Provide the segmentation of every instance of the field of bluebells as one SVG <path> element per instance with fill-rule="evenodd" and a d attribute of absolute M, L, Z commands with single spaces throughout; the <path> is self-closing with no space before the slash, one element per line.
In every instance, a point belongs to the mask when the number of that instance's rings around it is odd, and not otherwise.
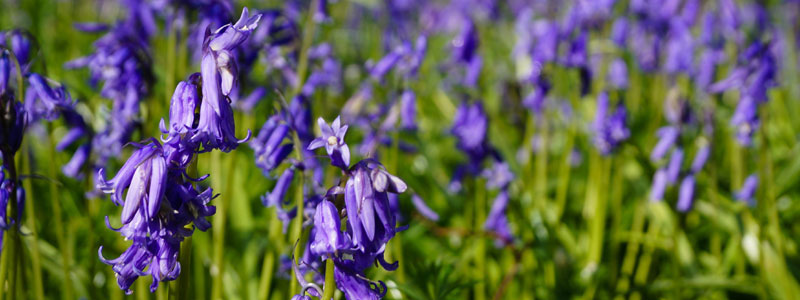
<path fill-rule="evenodd" d="M 478 299 L 798 299 L 800 291 L 800 121 L 800 1 L 690 0 L 337 0 L 236 1 L 221 0 L 0 0 L 0 235 L 0 299 Z"/>

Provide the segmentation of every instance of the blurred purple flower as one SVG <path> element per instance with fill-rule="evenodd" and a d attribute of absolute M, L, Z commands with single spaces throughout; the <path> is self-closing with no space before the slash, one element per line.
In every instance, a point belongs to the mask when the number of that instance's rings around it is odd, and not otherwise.
<path fill-rule="evenodd" d="M 758 184 L 758 176 L 754 174 L 747 177 L 744 182 L 741 189 L 735 194 L 735 198 L 740 201 L 744 202 L 751 207 L 755 205 L 754 193 L 755 194 Z"/>

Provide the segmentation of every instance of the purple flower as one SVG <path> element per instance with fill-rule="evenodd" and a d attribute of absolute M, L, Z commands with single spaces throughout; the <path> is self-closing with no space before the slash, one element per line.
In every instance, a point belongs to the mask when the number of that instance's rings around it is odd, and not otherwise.
<path fill-rule="evenodd" d="M 402 94 L 400 100 L 400 106 L 401 124 L 402 128 L 411 130 L 415 130 L 417 127 L 416 120 L 417 112 L 416 97 L 413 91 L 409 90 L 405 90 Z"/>
<path fill-rule="evenodd" d="M 677 207 L 678 211 L 684 212 L 688 211 L 691 207 L 693 202 L 694 193 L 695 179 L 693 175 L 687 175 L 682 181 L 679 190 L 679 198 L 677 203 Z"/>
<path fill-rule="evenodd" d="M 167 165 L 163 155 L 163 149 L 156 141 L 146 145 L 140 145 L 139 148 L 123 166 L 114 178 L 106 182 L 104 176 L 104 170 L 100 169 L 98 176 L 98 188 L 105 193 L 112 194 L 111 199 L 116 205 L 123 205 L 121 220 L 123 224 L 130 223 L 137 211 L 141 210 L 147 218 L 154 217 L 160 208 L 161 200 L 165 193 L 167 173 Z M 123 203 L 122 196 L 126 189 L 127 192 Z"/>
<path fill-rule="evenodd" d="M 267 175 L 284 161 L 293 150 L 293 143 L 282 144 L 291 130 L 288 125 L 280 123 L 280 118 L 274 115 L 265 122 L 255 139 L 250 142 L 250 146 L 254 149 L 256 160 L 256 165 L 261 168 L 263 172 Z"/>
<path fill-rule="evenodd" d="M 22 69 L 22 73 L 27 73 L 29 67 L 31 51 L 32 42 L 30 41 L 32 40 L 30 36 L 20 30 L 12 30 L 10 33 L 10 48 L 14 53 Z"/>
<path fill-rule="evenodd" d="M 0 51 L 0 95 L 5 94 L 9 91 L 9 82 L 11 78 L 12 64 L 10 59 L 10 55 L 5 51 Z M 2 39 L 2 35 L 0 35 L 0 42 Z"/>
<path fill-rule="evenodd" d="M 683 150 L 679 147 L 673 150 L 666 170 L 667 177 L 667 181 L 670 185 L 676 182 L 680 174 L 680 171 L 683 160 Z"/>
<path fill-rule="evenodd" d="M 178 138 L 192 131 L 194 126 L 195 118 L 195 111 L 199 101 L 197 87 L 198 82 L 196 82 L 199 74 L 195 73 L 186 81 L 179 82 L 176 88 L 171 100 L 169 116 L 170 116 L 170 125 L 168 129 L 164 124 L 164 120 L 162 118 L 160 125 L 162 133 L 169 134 L 171 139 Z"/>
<path fill-rule="evenodd" d="M 484 224 L 484 229 L 493 232 L 497 235 L 497 245 L 501 245 L 510 242 L 512 238 L 511 232 L 506 214 L 509 198 L 507 191 L 503 190 L 498 194 L 493 203 L 489 214 Z"/>
<path fill-rule="evenodd" d="M 272 192 L 268 192 L 262 199 L 262 203 L 267 207 L 272 206 L 278 207 L 284 204 L 289 204 L 283 201 L 290 185 L 294 177 L 294 173 L 295 171 L 293 167 L 289 167 L 282 173 L 278 180 L 273 188 Z"/>
<path fill-rule="evenodd" d="M 656 134 L 659 138 L 658 142 L 651 152 L 651 160 L 656 161 L 660 160 L 675 143 L 680 135 L 680 129 L 676 126 L 667 126 L 659 129 Z"/>
<path fill-rule="evenodd" d="M 758 184 L 758 176 L 754 174 L 747 177 L 742 187 L 735 195 L 736 199 L 740 201 L 744 202 L 750 206 L 754 206 L 755 204 L 754 194 L 755 194 Z"/>
<path fill-rule="evenodd" d="M 711 149 L 709 143 L 704 143 L 695 155 L 695 157 L 692 163 L 691 168 L 691 173 L 698 173 L 703 167 L 707 161 L 710 155 L 710 151 Z"/>
<path fill-rule="evenodd" d="M 0 238 L 2 238 L 3 232 L 9 229 L 11 224 L 19 224 L 18 220 L 21 220 L 24 211 L 25 197 L 25 191 L 19 183 L 13 181 L 9 178 L 6 177 L 6 166 L 0 166 Z M 11 219 L 7 216 L 9 200 L 13 194 L 14 189 L 16 189 L 17 203 L 17 220 Z M 0 248 L 2 248 L 2 244 L 0 244 Z"/>
<path fill-rule="evenodd" d="M 495 161 L 492 168 L 484 170 L 482 175 L 487 179 L 486 187 L 492 189 L 496 188 L 503 189 L 507 188 L 508 186 L 514 178 L 514 175 L 511 171 L 508 163 L 500 161 Z"/>
<path fill-rule="evenodd" d="M 377 300 L 384 297 L 387 289 L 383 282 L 379 282 L 380 286 L 377 284 L 366 279 L 364 275 L 342 264 L 338 264 L 334 270 L 334 277 L 336 282 L 337 288 L 343 292 L 346 299 L 351 300 L 357 299 L 364 300 Z"/>
<path fill-rule="evenodd" d="M 628 74 L 627 67 L 625 61 L 620 58 L 616 58 L 611 64 L 609 69 L 608 78 L 610 86 L 616 89 L 626 89 L 628 86 Z"/>
<path fill-rule="evenodd" d="M 656 201 L 661 201 L 667 185 L 667 174 L 665 170 L 659 169 L 655 174 L 653 178 L 653 182 L 651 186 L 650 196 L 650 200 L 655 202 Z"/>
<path fill-rule="evenodd" d="M 345 240 L 340 228 L 340 221 L 338 212 L 334 204 L 327 200 L 322 200 L 317 206 L 314 217 L 314 224 L 315 234 L 310 245 L 310 248 L 313 254 L 318 255 L 332 254 L 344 248 Z"/>
<path fill-rule="evenodd" d="M 350 172 L 350 177 L 346 182 L 344 199 L 349 225 L 348 229 L 351 233 L 351 239 L 355 247 L 364 251 L 368 249 L 378 249 L 380 245 L 385 244 L 395 233 L 395 219 L 388 200 L 387 192 L 396 193 L 403 193 L 407 187 L 405 183 L 397 177 L 386 172 L 382 165 L 373 160 L 364 160 L 354 165 Z"/>
<path fill-rule="evenodd" d="M 200 116 L 196 134 L 192 135 L 192 140 L 202 144 L 205 150 L 218 149 L 224 152 L 228 152 L 236 148 L 238 144 L 249 139 L 250 131 L 244 140 L 238 140 L 235 136 L 235 126 L 233 118 L 233 112 L 228 97 L 235 86 L 237 81 L 238 70 L 233 50 L 245 41 L 251 33 L 257 26 L 260 19 L 260 14 L 250 17 L 247 8 L 244 8 L 241 17 L 237 23 L 225 25 L 216 31 L 213 35 L 206 38 L 201 66 L 202 86 L 202 100 L 200 108 Z"/>
<path fill-rule="evenodd" d="M 593 141 L 596 148 L 604 155 L 610 154 L 618 145 L 630 136 L 629 130 L 626 126 L 627 113 L 624 106 L 620 105 L 614 114 L 607 116 L 609 103 L 607 93 L 603 92 L 598 97 L 598 105 L 593 125 L 594 135 Z"/>
<path fill-rule="evenodd" d="M 418 196 L 415 193 L 412 197 L 412 203 L 417 211 L 423 216 L 428 219 L 435 222 L 439 220 L 439 215 L 434 211 L 425 203 L 423 199 Z M 391 201 L 391 197 L 395 194 L 390 194 L 390 203 Z M 392 208 L 395 209 L 397 208 Z"/>
<path fill-rule="evenodd" d="M 489 153 L 486 138 L 487 133 L 488 119 L 485 113 L 481 102 L 476 102 L 471 105 L 464 103 L 457 109 L 454 119 L 454 123 L 451 130 L 452 134 L 456 137 L 458 141 L 457 145 L 459 149 L 465 152 L 469 156 L 471 161 L 481 161 Z"/>
<path fill-rule="evenodd" d="M 73 103 L 70 95 L 63 86 L 59 86 L 53 89 L 50 85 L 49 80 L 35 73 L 28 74 L 29 89 L 26 90 L 25 106 L 29 121 L 35 121 L 41 118 L 51 121 L 55 120 L 59 115 L 60 110 L 71 109 L 74 103 Z"/>
<path fill-rule="evenodd" d="M 610 39 L 619 47 L 625 47 L 627 42 L 629 27 L 627 19 L 623 17 L 618 17 L 614 22 L 612 26 Z"/>
<path fill-rule="evenodd" d="M 101 167 L 105 165 L 108 159 L 119 155 L 123 146 L 129 141 L 139 121 L 139 108 L 141 100 L 145 98 L 153 81 L 149 44 L 149 39 L 155 31 L 155 24 L 150 10 L 139 2 L 125 1 L 128 8 L 127 17 L 111 27 L 109 31 L 94 43 L 94 53 L 66 63 L 65 68 L 88 68 L 90 75 L 90 83 L 94 86 L 101 82 L 100 94 L 111 102 L 111 115 L 107 118 L 108 122 L 104 126 L 97 134 L 92 136 L 92 149 L 98 153 L 95 164 Z M 101 29 L 97 26 L 93 26 L 92 30 Z"/>
<path fill-rule="evenodd" d="M 552 86 L 546 76 L 540 74 L 533 79 L 534 83 L 534 89 L 523 100 L 522 104 L 527 108 L 533 111 L 537 116 L 541 114 L 545 106 L 545 101 L 548 94 Z"/>
<path fill-rule="evenodd" d="M 307 147 L 308 150 L 313 150 L 324 146 L 331 160 L 331 164 L 344 170 L 345 170 L 349 167 L 350 159 L 350 153 L 348 145 L 345 143 L 344 138 L 348 128 L 348 125 L 342 125 L 339 117 L 336 118 L 331 125 L 327 124 L 324 119 L 320 117 L 317 121 L 319 127 L 322 133 L 322 136 L 315 139 Z"/>
<path fill-rule="evenodd" d="M 767 90 L 777 85 L 776 79 L 777 73 L 776 61 L 770 44 L 757 41 L 749 46 L 744 52 L 737 67 L 733 69 L 727 78 L 713 84 L 708 88 L 711 93 L 718 93 L 735 87 L 739 90 L 741 97 L 731 120 L 731 125 L 735 127 L 735 135 L 740 144 L 747 146 L 752 144 L 752 136 L 760 124 L 757 111 L 760 104 L 768 101 Z"/>
<path fill-rule="evenodd" d="M 666 56 L 664 66 L 665 70 L 670 74 L 685 73 L 692 73 L 694 46 L 694 42 L 687 24 L 677 20 L 676 20 L 671 23 L 671 30 L 666 45 Z"/>

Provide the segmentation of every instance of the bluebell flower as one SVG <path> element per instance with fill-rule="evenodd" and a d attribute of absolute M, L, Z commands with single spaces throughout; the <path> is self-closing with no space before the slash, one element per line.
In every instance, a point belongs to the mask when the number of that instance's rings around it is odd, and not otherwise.
<path fill-rule="evenodd" d="M 33 122 L 42 118 L 52 122 L 58 117 L 61 110 L 71 109 L 74 104 L 69 93 L 63 85 L 56 86 L 55 88 L 51 87 L 51 82 L 47 79 L 36 73 L 32 73 L 27 76 L 29 87 L 26 91 L 25 105 L 29 122 Z"/>
<path fill-rule="evenodd" d="M 628 89 L 628 73 L 627 66 L 624 60 L 620 58 L 616 58 L 611 62 L 608 73 L 608 78 L 609 84 L 612 88 L 619 89 Z"/>
<path fill-rule="evenodd" d="M 289 125 L 282 123 L 279 117 L 273 116 L 266 121 L 257 135 L 250 143 L 251 148 L 255 151 L 256 165 L 261 168 L 263 172 L 267 175 L 281 164 L 289 155 L 293 150 L 293 144 L 289 143 L 283 143 L 288 136 L 289 138 L 290 129 Z"/>
<path fill-rule="evenodd" d="M 489 154 L 489 149 L 486 138 L 487 134 L 488 119 L 486 115 L 481 102 L 476 102 L 471 105 L 464 103 L 459 106 L 456 112 L 453 125 L 451 131 L 458 141 L 457 147 L 468 155 L 471 161 L 480 161 Z"/>
<path fill-rule="evenodd" d="M 327 200 L 322 200 L 317 206 L 314 217 L 314 222 L 315 234 L 310 245 L 311 251 L 317 255 L 333 254 L 339 250 L 345 248 L 346 241 L 340 227 L 340 220 L 338 212 L 334 204 Z"/>
<path fill-rule="evenodd" d="M 650 195 L 650 201 L 660 201 L 663 199 L 663 195 L 666 189 L 667 183 L 667 174 L 664 169 L 660 169 L 656 171 L 653 177 L 653 181 L 651 186 Z"/>
<path fill-rule="evenodd" d="M 422 198 L 415 194 L 411 197 L 412 203 L 415 208 L 421 215 L 430 220 L 435 222 L 439 220 L 439 215 L 426 204 Z M 391 197 L 397 198 L 395 194 L 390 194 L 390 206 L 392 203 Z M 393 210 L 397 211 L 399 208 L 392 207 Z M 397 216 L 395 217 L 399 220 Z"/>
<path fill-rule="evenodd" d="M 169 139 L 180 139 L 182 135 L 189 134 L 193 132 L 196 117 L 195 112 L 200 100 L 198 96 L 197 82 L 199 74 L 195 73 L 186 81 L 179 82 L 173 94 L 170 105 L 169 118 L 169 127 L 167 128 L 163 119 L 161 120 L 160 127 L 163 134 L 168 134 Z"/>
<path fill-rule="evenodd" d="M 324 119 L 319 118 L 317 123 L 322 133 L 322 136 L 315 139 L 308 145 L 307 150 L 313 150 L 324 146 L 331 160 L 331 164 L 344 170 L 348 169 L 350 161 L 350 153 L 348 145 L 345 143 L 344 138 L 348 128 L 348 125 L 341 125 L 340 117 L 337 117 L 330 126 L 327 124 Z"/>
<path fill-rule="evenodd" d="M 485 230 L 493 232 L 497 235 L 497 244 L 499 245 L 508 243 L 512 240 L 512 236 L 507 217 L 506 212 L 509 200 L 509 196 L 507 191 L 503 190 L 495 198 L 488 216 L 483 226 Z"/>
<path fill-rule="evenodd" d="M 283 223 L 283 230 L 286 231 L 290 222 L 296 215 L 296 208 L 292 208 L 288 210 L 284 209 L 284 206 L 288 204 L 288 202 L 285 196 L 293 180 L 295 171 L 294 167 L 288 167 L 281 175 L 278 179 L 272 191 L 263 196 L 262 197 L 262 204 L 267 207 L 275 207 L 279 218 Z"/>
<path fill-rule="evenodd" d="M 416 120 L 417 112 L 416 97 L 414 92 L 410 90 L 405 90 L 401 95 L 400 99 L 400 103 L 401 127 L 405 129 L 412 130 L 417 128 Z"/>
<path fill-rule="evenodd" d="M 165 192 L 167 175 L 167 163 L 163 155 L 163 149 L 158 143 L 153 142 L 147 145 L 140 145 L 140 147 L 123 166 L 114 178 L 106 182 L 104 176 L 104 170 L 100 169 L 98 176 L 98 188 L 107 193 L 112 194 L 111 199 L 115 204 L 123 206 L 121 218 L 123 224 L 129 223 L 140 208 L 148 219 L 154 216 L 158 211 Z M 128 191 L 123 202 L 122 195 L 124 190 Z"/>
<path fill-rule="evenodd" d="M 609 105 L 608 95 L 604 92 L 598 96 L 598 103 L 592 128 L 594 132 L 593 142 L 595 146 L 602 154 L 606 155 L 610 153 L 622 142 L 630 136 L 630 132 L 626 125 L 627 113 L 624 106 L 620 105 L 613 114 L 608 115 Z"/>
<path fill-rule="evenodd" d="M 758 179 L 757 175 L 753 174 L 746 178 L 743 184 L 741 189 L 735 193 L 735 198 L 739 201 L 745 202 L 748 206 L 754 206 L 755 204 L 754 195 L 756 191 L 758 184 Z"/>
<path fill-rule="evenodd" d="M 679 196 L 677 206 L 678 211 L 685 212 L 689 210 L 693 204 L 694 192 L 695 179 L 694 175 L 687 175 L 682 181 L 679 190 Z"/>
<path fill-rule="evenodd" d="M 234 24 L 229 24 L 220 28 L 211 36 L 207 37 L 203 47 L 204 51 L 201 67 L 202 85 L 202 99 L 200 107 L 200 115 L 196 133 L 192 136 L 192 140 L 202 144 L 205 150 L 218 149 L 224 152 L 228 152 L 236 148 L 238 144 L 249 139 L 249 135 L 243 140 L 238 140 L 235 136 L 235 126 L 233 118 L 233 112 L 228 98 L 237 81 L 238 71 L 233 50 L 247 39 L 250 34 L 257 26 L 261 15 L 250 16 L 248 10 L 244 8 L 240 19 Z"/>

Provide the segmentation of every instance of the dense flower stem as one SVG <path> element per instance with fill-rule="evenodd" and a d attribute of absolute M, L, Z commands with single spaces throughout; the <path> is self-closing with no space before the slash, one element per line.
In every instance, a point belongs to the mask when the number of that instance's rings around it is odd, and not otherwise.
<path fill-rule="evenodd" d="M 58 191 L 57 183 L 55 179 L 58 175 L 56 167 L 58 164 L 56 160 L 55 153 L 56 153 L 54 140 L 51 134 L 49 138 L 50 155 L 49 174 L 51 180 L 49 180 L 50 198 L 53 211 L 57 241 L 60 249 L 62 262 L 62 270 L 64 277 L 62 284 L 64 291 L 64 297 L 68 299 L 73 299 L 72 285 L 70 275 L 70 259 L 69 250 L 65 239 L 65 235 L 64 231 L 66 227 L 63 220 L 61 202 Z M 48 123 L 49 132 L 53 132 L 52 127 L 52 123 Z"/>
<path fill-rule="evenodd" d="M 36 224 L 35 201 L 31 201 L 35 199 L 31 181 L 30 180 L 26 180 L 22 183 L 26 192 L 26 216 L 31 233 L 31 237 L 33 241 L 30 245 L 31 257 L 31 266 L 33 270 L 33 283 L 36 299 L 44 299 L 41 268 L 41 257 L 39 247 L 39 234 L 36 228 Z M 31 174 L 30 158 L 25 155 L 21 155 L 19 160 L 21 161 L 22 169 L 23 174 Z M 21 153 L 28 153 L 29 144 L 23 142 Z"/>
<path fill-rule="evenodd" d="M 333 259 L 330 258 L 326 259 L 325 278 L 324 289 L 323 294 L 321 300 L 329 300 L 333 299 L 333 296 L 336 289 L 336 284 L 334 280 L 334 266 Z"/>
<path fill-rule="evenodd" d="M 483 236 L 479 236 L 475 238 L 476 247 L 475 258 L 475 272 L 477 281 L 474 287 L 474 299 L 479 300 L 486 300 L 486 294 L 487 279 L 486 268 L 486 242 Z M 483 229 L 483 225 L 486 219 L 486 197 L 485 184 L 484 180 L 478 179 L 475 182 L 475 217 L 474 228 L 475 232 L 481 232 Z"/>

